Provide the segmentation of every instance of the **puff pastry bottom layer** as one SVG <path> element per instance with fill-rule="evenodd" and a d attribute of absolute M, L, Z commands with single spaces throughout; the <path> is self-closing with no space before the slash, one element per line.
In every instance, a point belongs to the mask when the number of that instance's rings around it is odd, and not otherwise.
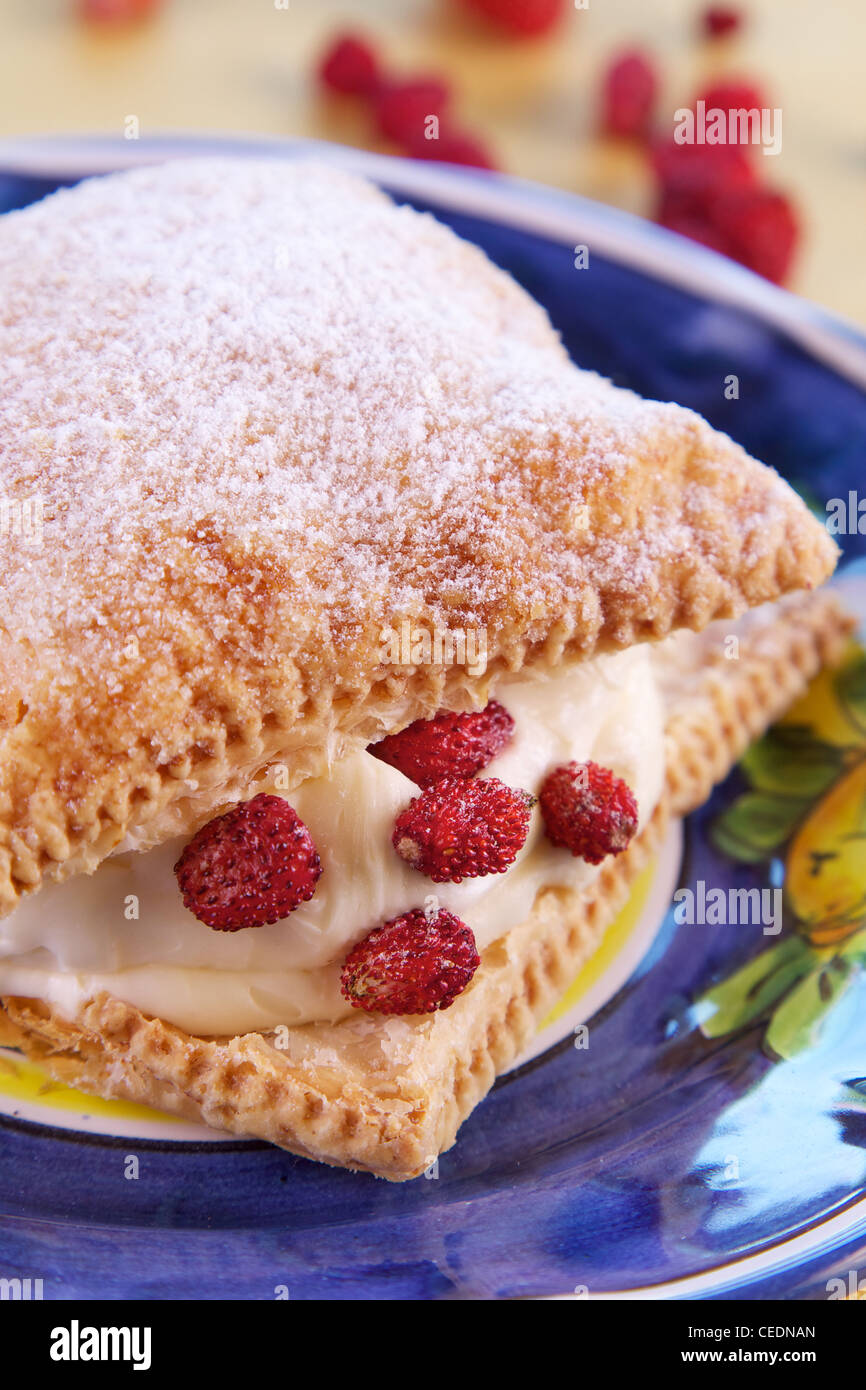
<path fill-rule="evenodd" d="M 718 624 L 700 636 L 685 636 L 660 674 L 666 702 L 666 788 L 654 815 L 626 852 L 605 864 L 595 883 L 579 892 L 554 887 L 540 891 L 529 918 L 487 949 L 472 985 L 447 1011 L 420 1018 L 351 1017 L 336 1024 L 308 1024 L 269 1035 L 249 1034 L 228 1039 L 195 1038 L 104 993 L 88 1000 L 71 1020 L 40 1000 L 7 997 L 0 1001 L 0 1042 L 19 1047 L 54 1078 L 100 1096 L 127 1098 L 246 1136 L 265 1139 L 300 1155 L 401 1181 L 418 1175 L 454 1142 L 460 1124 L 530 1040 L 539 1022 L 574 976 L 628 896 L 632 882 L 664 836 L 669 819 L 699 806 L 749 743 L 788 708 L 817 670 L 839 658 L 852 624 L 831 593 L 824 592 L 753 612 L 742 624 Z M 738 634 L 739 658 L 731 660 L 724 633 Z"/>

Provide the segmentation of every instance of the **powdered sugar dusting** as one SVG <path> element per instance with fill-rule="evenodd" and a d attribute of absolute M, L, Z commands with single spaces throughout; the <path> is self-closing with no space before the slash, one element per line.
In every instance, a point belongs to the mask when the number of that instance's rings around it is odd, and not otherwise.
<path fill-rule="evenodd" d="M 190 592 L 220 591 L 207 620 L 217 643 L 243 627 L 249 594 L 270 585 L 283 606 L 278 640 L 292 627 L 300 635 L 326 610 L 332 641 L 350 640 L 353 618 L 429 605 L 483 615 L 504 602 L 550 617 L 592 577 L 613 592 L 636 595 L 694 542 L 689 514 L 629 515 L 629 498 L 610 487 L 642 448 L 649 460 L 666 438 L 699 430 L 695 416 L 640 400 L 572 367 L 541 309 L 480 254 L 428 217 L 400 207 L 354 178 L 315 165 L 195 159 L 90 182 L 0 222 L 0 455 L 4 496 L 38 495 L 45 501 L 42 545 L 9 535 L 0 549 L 3 624 L 13 645 L 10 659 L 85 671 L 111 693 L 120 650 L 141 639 L 154 659 L 163 640 L 177 642 Z M 594 489 L 606 491 L 622 522 L 587 556 L 593 538 L 575 531 L 567 509 Z M 790 501 L 782 485 L 764 490 L 748 536 L 772 543 Z"/>

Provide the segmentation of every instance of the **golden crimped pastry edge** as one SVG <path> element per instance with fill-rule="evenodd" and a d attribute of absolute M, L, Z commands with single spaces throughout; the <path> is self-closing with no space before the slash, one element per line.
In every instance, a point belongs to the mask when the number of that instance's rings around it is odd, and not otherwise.
<path fill-rule="evenodd" d="M 821 666 L 839 658 L 852 624 L 831 592 L 794 601 L 743 637 L 738 661 L 710 660 L 668 700 L 666 790 L 653 817 L 625 854 L 608 861 L 589 890 L 542 889 L 528 919 L 487 950 L 471 987 L 445 1012 L 419 1019 L 362 1018 L 286 1029 L 287 1039 L 251 1034 L 225 1040 L 193 1037 L 104 993 L 87 1002 L 72 1022 L 41 1001 L 14 997 L 0 1000 L 0 1042 L 19 1047 L 56 1079 L 98 1095 L 123 1098 L 274 1143 L 301 1155 L 400 1181 L 419 1175 L 454 1141 L 460 1124 L 529 1041 L 538 1023 L 565 988 L 626 899 L 633 880 L 660 843 L 671 815 L 683 814 L 702 802 L 752 739 L 785 711 Z"/>

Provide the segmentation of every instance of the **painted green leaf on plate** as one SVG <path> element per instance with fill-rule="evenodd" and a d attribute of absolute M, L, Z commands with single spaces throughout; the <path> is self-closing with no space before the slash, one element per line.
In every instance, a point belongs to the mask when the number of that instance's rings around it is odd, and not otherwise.
<path fill-rule="evenodd" d="M 852 962 L 837 956 L 815 968 L 796 986 L 774 1012 L 765 1036 L 767 1049 L 780 1058 L 790 1058 L 814 1045 L 817 1040 L 825 1016 L 835 1005 L 858 971 Z"/>
<path fill-rule="evenodd" d="M 848 715 L 857 728 L 866 734 L 866 659 L 861 659 L 840 672 L 836 680 L 836 691 L 845 708 Z"/>
<path fill-rule="evenodd" d="M 741 766 L 755 790 L 811 800 L 818 799 L 833 783 L 844 767 L 844 750 L 815 740 L 804 728 L 794 726 L 776 728 L 752 745 L 742 757 Z"/>
<path fill-rule="evenodd" d="M 743 1027 L 760 1017 L 800 979 L 814 957 L 814 953 L 806 942 L 795 935 L 759 954 L 726 979 L 701 995 L 701 1002 L 714 1006 L 713 1014 L 701 1022 L 701 1031 L 708 1037 L 719 1037 Z"/>
<path fill-rule="evenodd" d="M 772 857 L 787 840 L 810 805 L 810 798 L 774 795 L 764 792 L 747 792 L 741 796 L 716 819 L 709 833 L 717 848 L 729 856 L 748 863 L 757 863 Z"/>

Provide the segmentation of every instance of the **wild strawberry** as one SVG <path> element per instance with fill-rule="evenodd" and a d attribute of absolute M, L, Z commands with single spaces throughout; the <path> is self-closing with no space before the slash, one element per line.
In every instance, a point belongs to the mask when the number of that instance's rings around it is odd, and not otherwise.
<path fill-rule="evenodd" d="M 605 134 L 622 138 L 641 138 L 647 135 L 651 125 L 658 85 L 655 70 L 646 55 L 638 51 L 630 51 L 619 56 L 607 70 L 603 85 L 601 126 Z"/>
<path fill-rule="evenodd" d="M 286 800 L 269 794 L 260 794 L 205 824 L 192 838 L 174 867 L 185 906 L 201 921 L 218 931 L 231 931 L 273 923 L 285 917 L 313 896 L 321 871 L 320 859 L 306 827 Z"/>
<path fill-rule="evenodd" d="M 494 158 L 483 142 L 471 135 L 452 127 L 441 129 L 438 138 L 430 139 L 423 136 L 408 143 L 405 151 L 410 157 L 493 170 L 497 168 Z"/>
<path fill-rule="evenodd" d="M 466 7 L 484 16 L 512 35 L 520 37 L 532 37 L 540 35 L 552 29 L 561 16 L 564 6 L 564 0 L 463 0 Z"/>
<path fill-rule="evenodd" d="M 373 931 L 349 953 L 342 971 L 341 992 L 354 1007 L 387 1014 L 424 1014 L 447 1008 L 472 980 L 480 961 L 473 933 L 459 918 L 441 908 L 429 917 L 421 909 L 415 909 L 385 923 Z"/>
<path fill-rule="evenodd" d="M 752 162 L 744 149 L 736 145 L 713 145 L 679 144 L 671 139 L 654 145 L 652 152 L 653 167 L 661 185 L 663 206 L 665 199 L 676 200 L 676 215 L 697 217 L 706 213 L 718 193 L 753 186 L 756 178 Z M 669 201 L 667 210 L 672 213 L 674 204 Z M 657 220 L 665 221 L 660 215 Z"/>
<path fill-rule="evenodd" d="M 655 216 L 660 224 L 725 254 L 730 254 L 727 239 L 714 223 L 713 210 L 717 199 L 731 191 L 752 186 L 755 180 L 752 163 L 744 149 L 734 145 L 699 146 L 692 144 L 678 144 L 673 140 L 655 144 L 652 152 L 653 164 L 661 185 Z"/>
<path fill-rule="evenodd" d="M 369 746 L 368 751 L 423 787 L 445 777 L 470 778 L 488 764 L 513 737 L 514 721 L 501 704 L 491 700 L 482 711 L 467 713 L 453 713 L 444 711 L 429 720 L 419 719 L 400 732 Z"/>
<path fill-rule="evenodd" d="M 738 80 L 717 82 L 698 93 L 698 99 L 703 101 L 707 112 L 719 109 L 725 112 L 733 110 L 763 110 L 767 105 L 767 100 L 763 92 L 752 83 Z"/>
<path fill-rule="evenodd" d="M 512 789 L 495 778 L 471 780 L 444 778 L 426 788 L 396 819 L 392 840 L 399 855 L 414 868 L 436 882 L 460 882 L 465 879 L 503 872 L 513 863 L 527 836 L 533 798 L 525 791 Z"/>
<path fill-rule="evenodd" d="M 142 18 L 160 9 L 162 5 L 162 0 L 79 0 L 78 9 L 81 17 L 88 21 L 103 22 L 124 21 Z"/>
<path fill-rule="evenodd" d="M 663 195 L 656 219 L 661 225 L 724 255 L 729 255 L 729 246 L 724 236 L 712 223 L 705 211 L 696 209 L 678 195 Z"/>
<path fill-rule="evenodd" d="M 431 115 L 442 120 L 450 101 L 450 89 L 444 81 L 435 77 L 420 77 L 412 79 L 385 83 L 379 92 L 376 103 L 376 116 L 380 132 L 385 138 L 399 144 L 408 144 L 424 137 L 426 123 Z"/>
<path fill-rule="evenodd" d="M 719 37 L 734 33 L 740 28 L 743 22 L 743 17 L 740 11 L 731 7 L 720 5 L 711 5 L 706 9 L 701 17 L 701 26 L 705 34 L 710 37 Z"/>
<path fill-rule="evenodd" d="M 626 848 L 637 828 L 638 810 L 634 796 L 626 783 L 609 770 L 589 760 L 582 764 L 575 762 L 555 767 L 545 779 L 539 795 L 539 804 L 547 835 L 554 845 L 569 849 L 573 855 L 591 864 L 599 864 L 608 854 L 618 854 Z"/>
<path fill-rule="evenodd" d="M 379 87 L 381 79 L 378 59 L 372 47 L 363 39 L 353 34 L 345 34 L 334 41 L 320 60 L 319 77 L 322 84 L 330 90 L 341 94 L 367 97 L 372 96 Z"/>
<path fill-rule="evenodd" d="M 799 238 L 799 224 L 791 201 L 783 194 L 766 189 L 755 188 L 733 193 L 718 194 L 710 210 L 713 226 L 724 239 L 728 255 L 775 283 L 784 283 L 790 271 Z"/>

